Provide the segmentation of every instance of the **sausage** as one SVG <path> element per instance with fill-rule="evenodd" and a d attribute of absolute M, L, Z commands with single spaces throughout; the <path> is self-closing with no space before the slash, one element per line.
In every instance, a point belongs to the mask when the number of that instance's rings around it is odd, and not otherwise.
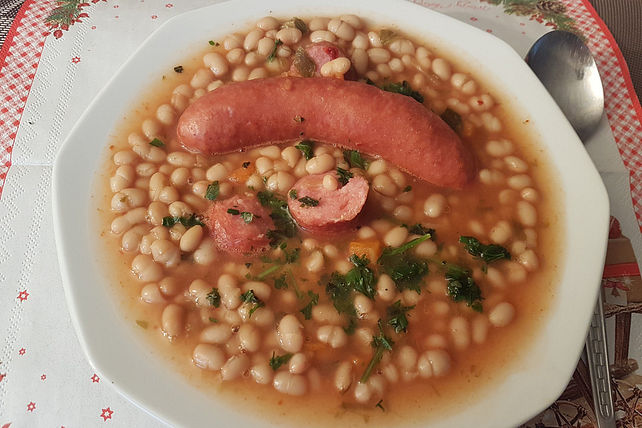
<path fill-rule="evenodd" d="M 218 248 L 229 253 L 235 253 L 239 254 L 260 252 L 268 248 L 269 244 L 268 231 L 275 228 L 272 220 L 269 216 L 270 212 L 260 204 L 256 198 L 248 198 L 234 197 L 229 199 L 214 202 L 209 207 L 204 220 L 212 237 L 216 243 Z M 252 213 L 251 221 L 247 222 L 248 215 L 244 216 L 240 213 Z"/>
<path fill-rule="evenodd" d="M 326 63 L 340 57 L 348 58 L 339 47 L 329 42 L 318 42 L 316 43 L 308 44 L 303 50 L 309 59 L 314 63 L 315 67 L 314 77 L 315 76 L 319 77 L 322 66 Z M 344 76 L 344 79 L 349 80 L 357 80 L 357 75 L 355 69 L 351 66 Z M 302 77 L 296 65 L 294 61 L 287 75 L 298 77 Z M 300 55 L 297 51 L 296 55 Z"/>
<path fill-rule="evenodd" d="M 288 197 L 288 207 L 291 215 L 302 228 L 316 232 L 335 232 L 350 226 L 361 211 L 367 199 L 369 188 L 368 180 L 360 176 L 353 176 L 344 186 L 333 189 L 324 188 L 323 181 L 325 176 L 336 176 L 335 172 L 328 173 L 304 176 L 295 183 L 290 192 L 295 191 L 296 199 Z M 306 197 L 318 202 L 318 206 L 311 206 L 300 201 Z"/>
<path fill-rule="evenodd" d="M 219 154 L 271 143 L 307 138 L 357 150 L 370 155 L 379 155 L 412 175 L 438 186 L 461 189 L 475 176 L 473 157 L 454 131 L 434 113 L 410 97 L 381 90 L 374 86 L 359 82 L 328 78 L 275 77 L 228 84 L 204 95 L 187 108 L 180 118 L 177 127 L 178 140 L 188 149 L 208 154 Z"/>

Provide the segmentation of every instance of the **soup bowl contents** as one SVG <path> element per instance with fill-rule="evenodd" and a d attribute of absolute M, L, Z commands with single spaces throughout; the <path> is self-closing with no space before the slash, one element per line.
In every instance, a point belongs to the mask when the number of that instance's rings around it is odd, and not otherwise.
<path fill-rule="evenodd" d="M 164 340 L 177 363 L 203 372 L 202 381 L 283 395 L 325 399 L 327 410 L 352 409 L 381 414 L 402 409 L 409 395 L 430 397 L 449 384 L 464 384 L 479 371 L 507 370 L 516 348 L 528 349 L 528 335 L 533 335 L 545 315 L 554 289 L 562 237 L 555 225 L 561 223 L 554 177 L 542 152 L 511 115 L 510 106 L 488 91 L 472 70 L 442 54 L 427 40 L 416 40 L 400 31 L 353 15 L 333 17 L 260 18 L 252 27 L 211 42 L 197 60 L 176 65 L 167 84 L 133 110 L 125 129 L 110 145 L 103 186 L 110 196 L 97 202 L 105 213 L 103 240 L 118 262 L 109 267 L 131 303 L 129 310 L 149 336 Z"/>

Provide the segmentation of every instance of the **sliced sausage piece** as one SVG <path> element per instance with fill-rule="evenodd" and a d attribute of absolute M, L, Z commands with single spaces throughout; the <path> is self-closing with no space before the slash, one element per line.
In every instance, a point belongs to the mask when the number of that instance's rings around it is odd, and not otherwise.
<path fill-rule="evenodd" d="M 257 199 L 233 197 L 225 200 L 214 202 L 207 211 L 205 222 L 209 229 L 210 234 L 217 244 L 218 248 L 229 253 L 237 253 L 237 254 L 258 252 L 268 248 L 270 240 L 267 236 L 267 232 L 274 228 L 274 223 L 269 216 L 270 212 L 259 203 Z M 252 216 L 243 213 L 251 213 Z"/>
<path fill-rule="evenodd" d="M 332 190 L 324 187 L 323 180 L 326 175 L 336 175 L 335 171 L 324 174 L 308 175 L 298 180 L 292 188 L 296 191 L 297 199 L 288 198 L 288 207 L 292 216 L 302 228 L 312 231 L 320 232 L 325 231 L 330 232 L 337 231 L 349 226 L 362 210 L 368 195 L 369 185 L 366 179 L 360 176 L 354 176 L 342 187 Z M 318 202 L 314 207 L 309 203 L 303 203 L 306 197 Z"/>
<path fill-rule="evenodd" d="M 178 138 L 186 148 L 208 154 L 218 154 L 266 144 L 308 138 L 357 150 L 370 155 L 378 155 L 419 178 L 438 186 L 461 188 L 475 176 L 473 157 L 454 131 L 434 113 L 410 97 L 385 91 L 365 83 L 329 78 L 312 78 L 277 77 L 228 84 L 204 95 L 187 108 L 180 118 L 177 129 Z"/>
<path fill-rule="evenodd" d="M 347 57 L 339 47 L 329 42 L 319 42 L 315 43 L 309 44 L 303 48 L 306 56 L 314 63 L 315 67 L 314 76 L 319 77 L 322 66 L 328 62 L 340 57 Z M 288 73 L 290 76 L 301 77 L 296 61 L 294 61 Z M 344 76 L 344 79 L 349 80 L 356 80 L 357 76 L 356 72 L 352 66 Z M 298 53 L 294 55 L 301 55 Z"/>

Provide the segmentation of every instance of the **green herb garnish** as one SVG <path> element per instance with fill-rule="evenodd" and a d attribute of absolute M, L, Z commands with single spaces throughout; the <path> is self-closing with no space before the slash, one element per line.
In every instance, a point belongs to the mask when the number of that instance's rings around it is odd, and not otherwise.
<path fill-rule="evenodd" d="M 387 308 L 388 321 L 386 322 L 392 327 L 393 327 L 396 333 L 406 332 L 408 324 L 407 315 L 406 317 L 407 312 L 416 306 L 402 306 L 400 299 L 392 305 Z"/>
<path fill-rule="evenodd" d="M 427 228 L 422 225 L 418 223 L 416 224 L 411 226 L 403 225 L 404 227 L 408 228 L 410 234 L 419 235 L 430 235 L 430 239 L 434 239 L 435 234 L 435 230 L 432 228 Z"/>
<path fill-rule="evenodd" d="M 171 227 L 178 223 L 182 224 L 184 226 L 189 229 L 191 227 L 197 225 L 204 226 L 204 224 L 196 214 L 192 214 L 191 216 L 187 217 L 177 217 L 167 216 L 162 219 L 162 226 L 167 227 Z"/>
<path fill-rule="evenodd" d="M 406 185 L 402 191 L 403 193 L 410 192 L 412 190 L 412 186 L 408 185 L 407 186 Z"/>
<path fill-rule="evenodd" d="M 264 306 L 264 302 L 263 302 L 257 297 L 255 295 L 253 289 L 241 294 L 241 302 L 252 305 L 248 314 L 248 318 L 251 318 L 252 314 L 259 308 Z"/>
<path fill-rule="evenodd" d="M 212 290 L 208 293 L 206 297 L 211 306 L 217 307 L 217 309 L 220 305 L 221 301 L 221 297 L 219 292 L 217 288 L 212 288 Z"/>
<path fill-rule="evenodd" d="M 462 120 L 461 115 L 454 111 L 449 108 L 447 108 L 439 117 L 452 129 L 457 132 L 461 129 L 462 124 Z"/>
<path fill-rule="evenodd" d="M 212 200 L 210 201 L 216 200 L 219 194 L 219 183 L 218 181 L 214 181 L 209 185 L 208 186 L 205 195 L 205 199 Z"/>
<path fill-rule="evenodd" d="M 251 164 L 251 162 L 250 161 L 246 161 L 242 163 L 242 168 L 247 169 Z"/>
<path fill-rule="evenodd" d="M 409 96 L 411 97 L 420 103 L 423 103 L 424 97 L 417 91 L 413 90 L 409 83 L 405 80 L 400 83 L 389 83 L 385 84 L 381 87 L 384 91 L 396 93 L 403 95 Z"/>
<path fill-rule="evenodd" d="M 208 318 L 210 322 L 214 323 L 218 323 L 219 322 L 218 319 L 211 317 Z"/>
<path fill-rule="evenodd" d="M 337 170 L 338 180 L 342 185 L 346 185 L 350 179 L 354 177 L 353 173 L 340 167 L 337 167 Z"/>
<path fill-rule="evenodd" d="M 269 364 L 273 371 L 277 371 L 281 366 L 289 361 L 293 355 L 293 354 L 290 353 L 279 356 L 276 356 L 275 352 L 273 351 L 272 357 L 270 359 Z"/>
<path fill-rule="evenodd" d="M 345 160 L 350 166 L 352 168 L 357 167 L 355 168 L 367 169 L 368 162 L 364 159 L 360 152 L 355 150 L 343 150 L 343 156 Z"/>
<path fill-rule="evenodd" d="M 291 189 L 288 194 L 291 199 L 296 200 L 297 198 L 297 193 L 296 189 Z"/>
<path fill-rule="evenodd" d="M 382 404 L 383 403 L 383 399 L 382 399 L 380 400 L 379 400 L 375 406 L 376 407 L 380 408 L 384 413 L 385 411 L 385 409 Z"/>
<path fill-rule="evenodd" d="M 218 46 L 221 44 L 218 42 L 216 42 L 212 40 L 209 40 L 209 45 L 214 46 Z"/>
<path fill-rule="evenodd" d="M 383 330 L 383 326 L 380 319 L 378 323 L 379 331 L 379 335 L 373 337 L 371 345 L 375 350 L 373 356 L 370 361 L 366 369 L 361 377 L 359 381 L 364 384 L 367 381 L 375 367 L 378 365 L 382 358 L 385 351 L 392 351 L 392 347 L 394 343 L 391 338 L 385 335 Z"/>
<path fill-rule="evenodd" d="M 299 143 L 294 147 L 301 151 L 305 159 L 308 160 L 312 158 L 313 156 L 313 152 L 314 142 L 311 140 L 304 140 Z"/>
<path fill-rule="evenodd" d="M 270 216 L 274 222 L 276 229 L 268 231 L 267 235 L 270 240 L 270 245 L 275 248 L 287 239 L 295 236 L 297 232 L 297 227 L 294 221 L 291 217 L 288 210 L 287 202 L 281 199 L 273 193 L 268 191 L 258 192 L 257 197 L 262 206 L 269 208 L 271 212 Z"/>
<path fill-rule="evenodd" d="M 481 302 L 482 298 L 481 291 L 479 287 L 474 281 L 470 270 L 454 264 L 447 264 L 447 269 L 445 275 L 446 281 L 448 282 L 447 289 L 448 294 L 453 301 L 458 302 L 466 302 L 467 306 L 478 312 L 482 312 L 482 306 Z"/>
<path fill-rule="evenodd" d="M 319 294 L 312 292 L 313 291 L 308 291 L 308 295 L 310 298 L 310 300 L 306 306 L 300 310 L 306 320 L 310 320 L 311 319 L 312 307 L 318 304 Z"/>
<path fill-rule="evenodd" d="M 136 324 L 140 327 L 144 329 L 147 329 L 148 327 L 148 322 L 144 320 L 136 320 Z"/>
<path fill-rule="evenodd" d="M 306 197 L 299 198 L 298 201 L 301 205 L 301 207 L 314 207 L 318 206 L 319 202 L 319 200 L 314 199 L 308 196 L 304 196 Z"/>
<path fill-rule="evenodd" d="M 227 213 L 233 215 L 240 215 L 240 211 L 238 209 L 230 208 L 228 210 L 227 208 Z"/>
<path fill-rule="evenodd" d="M 388 274 L 395 283 L 398 290 L 403 291 L 410 288 L 420 294 L 421 290 L 420 284 L 422 279 L 429 271 L 427 261 L 417 258 L 405 253 L 410 249 L 416 246 L 420 243 L 430 238 L 430 234 L 426 234 L 418 238 L 416 238 L 401 246 L 396 248 L 386 247 L 378 260 L 378 264 L 382 267 L 383 271 Z"/>
<path fill-rule="evenodd" d="M 492 244 L 486 245 L 481 243 L 477 238 L 469 236 L 461 236 L 458 241 L 463 244 L 466 251 L 476 258 L 482 260 L 487 263 L 491 263 L 498 260 L 505 259 L 510 260 L 511 256 L 507 249 L 497 244 Z"/>
<path fill-rule="evenodd" d="M 153 140 L 148 143 L 151 145 L 157 147 L 163 147 L 165 146 L 164 142 L 157 138 L 154 138 Z"/>
<path fill-rule="evenodd" d="M 274 43 L 274 45 L 271 52 L 268 56 L 267 58 L 267 62 L 272 62 L 276 57 L 277 51 L 279 46 L 283 44 L 283 43 L 280 39 L 276 39 Z"/>
<path fill-rule="evenodd" d="M 279 277 L 274 279 L 274 288 L 277 289 L 287 289 L 288 285 L 286 275 L 285 273 Z"/>
<path fill-rule="evenodd" d="M 367 267 L 370 262 L 366 255 L 359 257 L 353 254 L 349 257 L 350 262 L 354 264 L 354 267 L 345 276 L 345 280 L 348 286 L 349 287 L 373 300 L 376 294 L 374 271 L 368 267 Z"/>
<path fill-rule="evenodd" d="M 178 65 L 178 66 L 173 67 L 173 70 L 177 73 L 181 73 L 185 70 L 184 69 L 182 65 Z"/>

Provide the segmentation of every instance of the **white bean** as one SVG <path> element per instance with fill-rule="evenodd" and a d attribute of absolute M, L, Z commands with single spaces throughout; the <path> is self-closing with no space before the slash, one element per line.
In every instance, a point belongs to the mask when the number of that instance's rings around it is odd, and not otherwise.
<path fill-rule="evenodd" d="M 266 385 L 271 383 L 274 375 L 274 372 L 270 366 L 266 363 L 261 363 L 255 365 L 250 368 L 250 375 L 252 376 L 256 383 Z"/>
<path fill-rule="evenodd" d="M 160 265 L 156 264 L 149 255 L 139 254 L 132 260 L 132 271 L 139 280 L 145 282 L 154 282 L 160 280 L 162 277 L 163 271 Z"/>
<path fill-rule="evenodd" d="M 334 349 L 342 347 L 346 345 L 348 340 L 347 334 L 345 332 L 342 327 L 331 325 L 321 326 L 317 331 L 317 337 L 320 342 L 325 343 L 329 345 Z"/>
<path fill-rule="evenodd" d="M 497 305 L 489 312 L 488 317 L 489 321 L 493 326 L 498 327 L 503 327 L 509 324 L 513 319 L 515 315 L 515 309 L 513 305 L 507 302 L 502 302 Z"/>
<path fill-rule="evenodd" d="M 305 394 L 307 390 L 307 384 L 306 379 L 303 375 L 298 375 L 287 372 L 281 371 L 274 376 L 273 385 L 276 390 L 282 393 L 296 396 L 300 396 Z"/>
<path fill-rule="evenodd" d="M 184 326 L 184 319 L 185 315 L 184 310 L 180 305 L 174 304 L 170 304 L 165 307 L 162 313 L 161 321 L 163 333 L 171 338 L 177 337 L 182 331 Z"/>
<path fill-rule="evenodd" d="M 425 351 L 419 358 L 418 365 L 419 373 L 421 377 L 428 378 L 433 376 L 437 377 L 444 376 L 450 370 L 451 362 L 450 356 L 446 351 L 438 349 Z"/>
<path fill-rule="evenodd" d="M 426 200 L 424 204 L 424 214 L 429 217 L 436 218 L 442 215 L 446 211 L 447 207 L 447 202 L 445 197 L 441 194 L 436 193 L 429 196 Z"/>
<path fill-rule="evenodd" d="M 195 365 L 201 369 L 214 370 L 220 370 L 225 362 L 225 354 L 220 348 L 209 344 L 200 344 L 195 347 L 192 355 L 192 359 Z"/>
<path fill-rule="evenodd" d="M 249 368 L 250 362 L 248 357 L 244 354 L 238 354 L 230 357 L 221 368 L 221 376 L 222 380 L 231 380 L 235 379 L 239 377 Z"/>
<path fill-rule="evenodd" d="M 288 314 L 282 318 L 278 325 L 277 334 L 280 346 L 287 352 L 295 353 L 300 351 L 303 344 L 303 335 L 301 331 L 302 325 L 294 315 Z"/>
<path fill-rule="evenodd" d="M 338 366 L 335 372 L 334 380 L 334 384 L 336 388 L 339 392 L 343 392 L 347 391 L 352 383 L 352 364 L 348 361 L 342 361 Z"/>

